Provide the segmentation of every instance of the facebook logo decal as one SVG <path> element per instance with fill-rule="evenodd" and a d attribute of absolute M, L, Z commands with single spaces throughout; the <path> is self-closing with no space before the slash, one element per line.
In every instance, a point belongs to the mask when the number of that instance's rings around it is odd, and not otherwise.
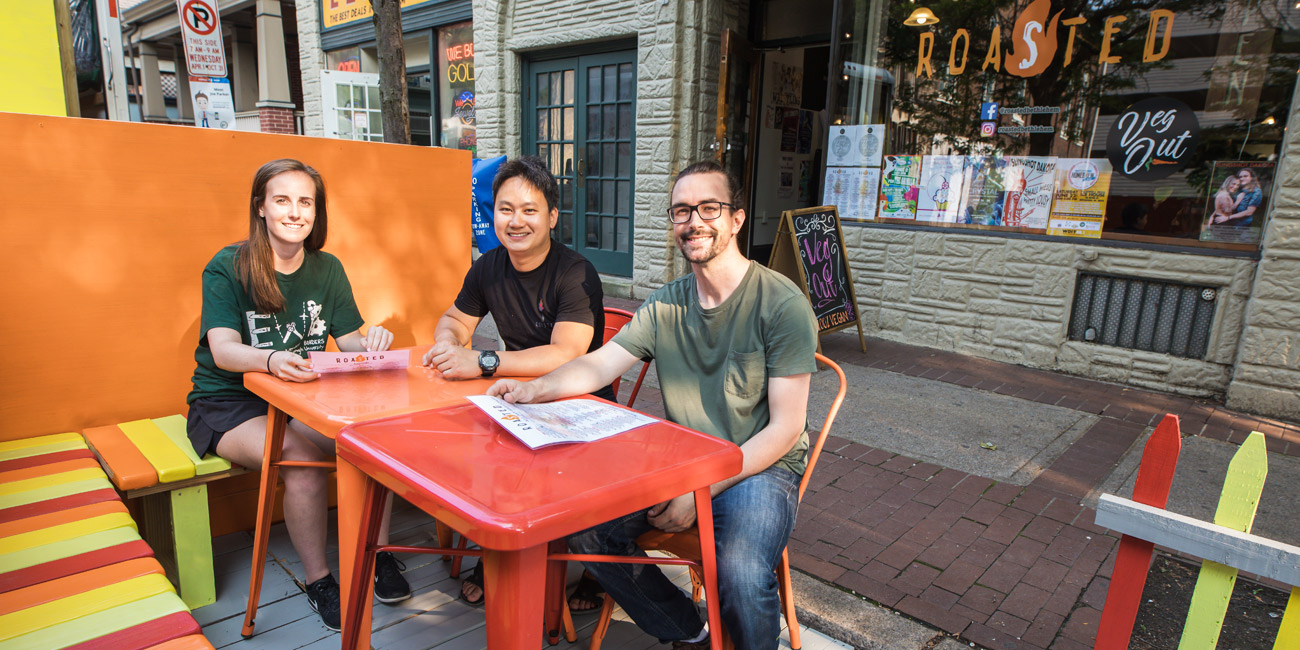
<path fill-rule="evenodd" d="M 986 102 L 982 104 L 980 111 L 980 120 L 995 120 L 998 118 L 999 110 L 999 103 L 995 102 Z"/>

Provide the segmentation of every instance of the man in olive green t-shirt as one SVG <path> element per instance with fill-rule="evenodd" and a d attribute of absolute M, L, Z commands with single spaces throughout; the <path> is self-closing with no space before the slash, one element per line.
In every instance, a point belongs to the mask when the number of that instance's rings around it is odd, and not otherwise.
<path fill-rule="evenodd" d="M 805 296 L 789 279 L 744 258 L 735 240 L 746 214 L 736 203 L 737 183 L 719 164 L 702 161 L 682 170 L 675 182 L 668 214 L 678 246 L 694 272 L 654 291 L 627 326 L 610 343 L 531 382 L 501 380 L 487 392 L 516 403 L 542 402 L 587 392 L 613 381 L 642 358 L 655 358 L 668 420 L 738 443 L 745 457 L 741 473 L 711 486 L 722 619 L 737 648 L 777 648 L 781 606 L 774 572 L 793 526 L 807 446 L 805 427 L 810 377 L 815 368 L 816 322 Z M 586 568 L 643 631 L 679 648 L 708 647 L 708 632 L 692 601 L 654 566 L 594 563 Z M 697 518 L 692 494 L 685 495 L 570 536 L 570 549 L 581 554 L 641 554 L 635 539 L 653 528 L 675 533 L 689 528 Z"/>

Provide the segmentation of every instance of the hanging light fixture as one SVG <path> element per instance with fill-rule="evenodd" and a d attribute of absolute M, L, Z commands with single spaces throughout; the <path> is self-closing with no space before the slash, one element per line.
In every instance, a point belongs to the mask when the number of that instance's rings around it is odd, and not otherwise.
<path fill-rule="evenodd" d="M 921 26 L 926 26 L 939 23 L 939 19 L 934 14 L 931 10 L 925 7 L 921 7 L 914 10 L 908 18 L 904 22 L 905 25 L 914 27 Z"/>

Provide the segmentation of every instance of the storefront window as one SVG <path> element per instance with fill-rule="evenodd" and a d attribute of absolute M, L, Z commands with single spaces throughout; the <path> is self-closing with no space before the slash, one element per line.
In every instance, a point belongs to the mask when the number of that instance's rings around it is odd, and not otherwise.
<path fill-rule="evenodd" d="M 438 29 L 439 114 L 441 121 L 441 143 L 442 147 L 476 151 L 474 71 L 474 61 L 472 23 L 466 22 Z"/>
<path fill-rule="evenodd" d="M 1291 0 L 1154 0 L 1138 11 L 1130 2 L 1062 0 L 838 0 L 840 21 L 832 64 L 830 122 L 823 201 L 838 206 L 845 221 L 899 223 L 1254 250 L 1275 193 L 1274 179 L 1300 60 L 1300 8 Z"/>

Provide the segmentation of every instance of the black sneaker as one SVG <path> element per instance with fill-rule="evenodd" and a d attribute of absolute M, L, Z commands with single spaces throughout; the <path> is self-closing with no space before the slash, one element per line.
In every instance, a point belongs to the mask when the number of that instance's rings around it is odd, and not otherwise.
<path fill-rule="evenodd" d="M 683 641 L 676 641 L 672 642 L 672 646 L 673 650 L 704 650 L 710 648 L 710 637 L 706 635 L 702 640 L 693 642 Z"/>
<path fill-rule="evenodd" d="M 329 629 L 336 632 L 341 631 L 340 616 L 340 587 L 331 573 L 306 586 L 306 591 L 311 608 L 317 612 L 325 626 Z"/>
<path fill-rule="evenodd" d="M 412 594 L 410 587 L 406 579 L 401 575 L 401 570 L 405 569 L 405 565 L 390 552 L 378 552 L 376 556 L 375 571 L 375 596 L 381 603 L 390 604 L 399 602 L 410 598 Z"/>

